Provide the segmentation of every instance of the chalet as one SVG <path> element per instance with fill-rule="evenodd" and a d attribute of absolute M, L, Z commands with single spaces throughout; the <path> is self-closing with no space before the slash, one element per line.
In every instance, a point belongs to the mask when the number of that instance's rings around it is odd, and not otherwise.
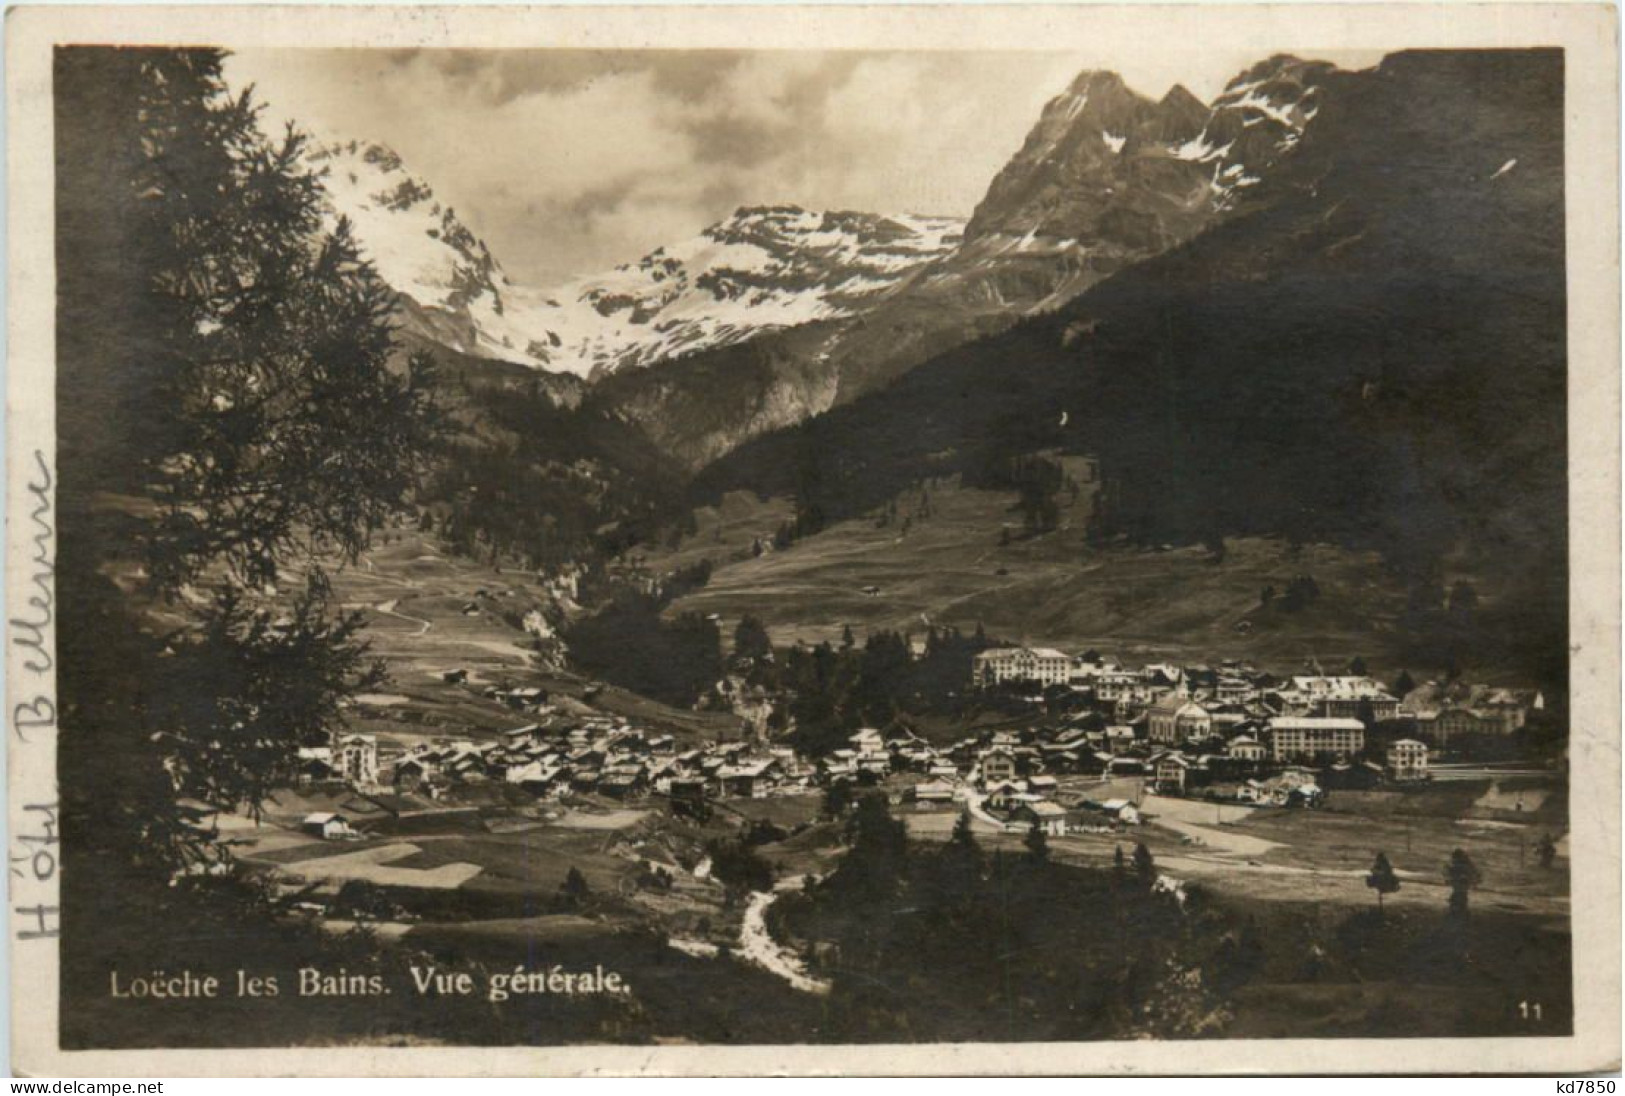
<path fill-rule="evenodd" d="M 922 803 L 939 804 L 952 803 L 954 796 L 954 789 L 950 784 L 932 781 L 914 785 L 911 791 L 912 798 L 917 802 Z"/>
<path fill-rule="evenodd" d="M 1136 739 L 1136 733 L 1132 726 L 1118 724 L 1107 727 L 1105 733 L 1106 750 L 1114 755 L 1122 755 L 1134 746 Z"/>
<path fill-rule="evenodd" d="M 1051 742 L 1053 746 L 1061 748 L 1081 746 L 1089 741 L 1089 730 L 1082 726 L 1069 726 L 1061 730 L 1053 736 Z M 1097 722 L 1099 717 L 1095 717 Z"/>
<path fill-rule="evenodd" d="M 1051 836 L 1060 836 L 1065 834 L 1067 813 L 1065 809 L 1056 803 L 1044 800 L 1019 803 L 1011 813 L 1011 820 L 1036 826 L 1045 833 Z"/>
<path fill-rule="evenodd" d="M 542 729 L 539 724 L 532 723 L 524 726 L 500 732 L 497 740 L 505 746 L 511 748 L 524 747 L 534 742 L 539 738 Z"/>
<path fill-rule="evenodd" d="M 500 694 L 499 698 L 511 708 L 520 709 L 537 706 L 545 702 L 549 698 L 546 690 L 539 687 L 517 687 Z"/>
<path fill-rule="evenodd" d="M 1112 754 L 1104 751 L 1091 751 L 1080 754 L 1077 765 L 1077 771 L 1082 774 L 1095 775 L 1106 773 L 1114 758 Z"/>
<path fill-rule="evenodd" d="M 889 753 L 881 752 L 860 754 L 855 760 L 856 771 L 875 777 L 883 777 L 888 774 L 891 768 L 891 759 Z"/>
<path fill-rule="evenodd" d="M 1178 754 L 1166 754 L 1155 762 L 1154 779 L 1158 790 L 1166 794 L 1182 794 L 1186 789 L 1187 775 L 1191 767 L 1190 762 Z"/>
<path fill-rule="evenodd" d="M 553 794 L 568 785 L 568 770 L 559 764 L 548 764 L 540 762 L 533 762 L 520 767 L 510 768 L 506 774 L 506 781 L 520 787 L 527 792 L 538 797 Z"/>
<path fill-rule="evenodd" d="M 326 840 L 335 840 L 346 839 L 356 835 L 343 815 L 331 812 L 315 812 L 305 816 L 301 823 L 301 830 L 310 835 Z"/>
<path fill-rule="evenodd" d="M 1017 779 L 1002 782 L 989 786 L 986 795 L 986 803 L 995 809 L 1007 809 L 1029 794 L 1025 781 Z"/>
<path fill-rule="evenodd" d="M 397 762 L 394 768 L 392 783 L 398 793 L 410 794 L 422 786 L 433 774 L 429 765 L 419 757 L 409 756 Z"/>
<path fill-rule="evenodd" d="M 717 775 L 724 795 L 746 798 L 760 798 L 776 783 L 781 771 L 780 762 L 774 758 L 754 760 L 745 764 L 723 768 Z"/>
<path fill-rule="evenodd" d="M 1099 803 L 1099 809 L 1108 817 L 1115 821 L 1125 825 L 1137 825 L 1140 820 L 1140 813 L 1138 807 L 1127 799 L 1115 798 Z"/>
<path fill-rule="evenodd" d="M 1135 757 L 1119 756 L 1113 758 L 1106 768 L 1106 775 L 1113 777 L 1126 776 L 1142 776 L 1147 775 L 1147 765 L 1144 759 Z"/>
<path fill-rule="evenodd" d="M 883 755 L 889 757 L 882 734 L 877 730 L 870 728 L 865 728 L 848 737 L 850 747 L 854 754 L 860 757 L 867 755 Z"/>
<path fill-rule="evenodd" d="M 484 778 L 489 774 L 485 751 L 473 747 L 457 750 L 455 754 L 444 762 L 442 769 L 447 776 L 464 781 L 476 781 Z"/>
<path fill-rule="evenodd" d="M 1015 780 L 1019 773 L 1019 768 L 1014 752 L 1006 747 L 995 747 L 984 753 L 980 759 L 982 783 L 990 788 L 993 784 Z"/>
<path fill-rule="evenodd" d="M 334 770 L 332 762 L 332 749 L 325 747 L 307 747 L 298 749 L 296 762 L 298 783 L 305 785 L 327 781 L 334 778 Z"/>
<path fill-rule="evenodd" d="M 1239 704 L 1216 704 L 1206 706 L 1210 722 L 1211 735 L 1224 739 L 1228 739 L 1241 732 L 1242 728 L 1251 722 L 1248 713 Z"/>
<path fill-rule="evenodd" d="M 647 793 L 649 786 L 647 772 L 639 765 L 617 765 L 602 772 L 598 781 L 597 790 L 600 794 L 619 799 L 630 799 L 639 797 Z"/>
<path fill-rule="evenodd" d="M 1082 767 L 1084 755 L 1092 753 L 1086 746 L 1071 748 L 1056 744 L 1050 744 L 1043 748 L 1044 767 L 1047 771 L 1072 773 L 1083 771 Z"/>
<path fill-rule="evenodd" d="M 709 817 L 711 813 L 705 781 L 694 779 L 674 779 L 670 785 L 669 793 L 673 809 L 677 814 L 704 819 Z"/>

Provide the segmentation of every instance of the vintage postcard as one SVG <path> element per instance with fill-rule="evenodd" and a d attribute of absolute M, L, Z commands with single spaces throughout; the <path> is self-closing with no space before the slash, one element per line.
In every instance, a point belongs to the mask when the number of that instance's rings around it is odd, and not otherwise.
<path fill-rule="evenodd" d="M 8 917 L 16 1067 L 33 1075 L 1506 1072 L 1617 1069 L 1620 1022 L 1618 24 L 1607 5 L 1360 5 L 522 8 L 13 8 L 9 15 Z"/>

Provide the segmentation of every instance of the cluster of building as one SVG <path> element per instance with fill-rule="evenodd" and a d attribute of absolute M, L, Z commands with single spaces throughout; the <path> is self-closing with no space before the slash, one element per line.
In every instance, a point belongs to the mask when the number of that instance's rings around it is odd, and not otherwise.
<path fill-rule="evenodd" d="M 604 716 L 567 716 L 542 707 L 535 722 L 499 733 L 494 740 L 440 739 L 391 753 L 373 734 L 339 733 L 330 746 L 300 750 L 300 781 L 307 783 L 337 780 L 363 791 L 441 797 L 459 787 L 496 784 L 517 788 L 536 798 L 588 793 L 625 801 L 656 793 L 698 800 L 727 796 L 760 797 L 791 783 L 807 788 L 813 771 L 786 748 L 765 748 L 746 742 L 714 743 L 683 749 L 674 735 L 648 732 L 621 719 Z"/>
<path fill-rule="evenodd" d="M 1361 732 L 1381 726 L 1404 730 L 1412 738 L 1441 749 L 1465 734 L 1508 735 L 1524 727 L 1532 714 L 1545 708 L 1539 691 L 1429 682 L 1397 697 L 1369 676 L 1313 674 L 1279 676 L 1242 662 L 1226 661 L 1215 666 L 1154 663 L 1132 669 L 1093 650 L 1073 657 L 1052 648 L 1000 647 L 980 652 L 973 661 L 973 682 L 982 689 L 1008 682 L 1034 685 L 1046 691 L 1061 685 L 1119 724 L 1134 725 L 1143 718 L 1150 741 L 1170 744 L 1247 731 L 1266 743 L 1275 761 L 1320 754 L 1356 754 L 1366 746 Z"/>
<path fill-rule="evenodd" d="M 1246 802 L 1313 805 L 1329 790 L 1428 780 L 1430 753 L 1464 734 L 1510 734 L 1545 704 L 1538 692 L 1430 683 L 1397 697 L 1366 674 L 1277 676 L 1240 662 L 1193 666 L 1156 663 L 1132 669 L 1093 651 L 1074 657 L 1050 648 L 1002 647 L 980 652 L 972 666 L 976 685 L 986 688 L 1005 682 L 1038 685 L 1053 699 L 1057 685 L 1066 689 L 1060 709 L 1071 714 L 1019 735 L 996 735 L 974 745 L 978 778 L 991 803 L 1006 802 L 1019 812 L 1059 816 L 1044 806 L 1046 777 L 1059 773 L 1139 777 L 1161 793 Z"/>
<path fill-rule="evenodd" d="M 922 805 L 965 805 L 1015 826 L 1038 826 L 1052 833 L 1138 822 L 1138 805 L 1128 798 L 1089 798 L 1088 788 L 1122 777 L 1160 793 L 1248 803 L 1314 806 L 1328 790 L 1428 780 L 1430 753 L 1463 734 L 1511 734 L 1544 705 L 1539 693 L 1431 683 L 1396 697 L 1368 675 L 1276 675 L 1233 661 L 1213 666 L 1158 663 L 1132 668 L 1092 651 L 1075 657 L 1049 648 L 1000 647 L 978 653 L 972 669 L 979 687 L 1011 682 L 1044 687 L 1047 714 L 1025 728 L 987 731 L 939 746 L 905 729 L 861 729 L 813 764 L 759 732 L 746 741 L 691 744 L 601 713 L 558 710 L 538 689 L 487 690 L 532 721 L 488 739 L 440 738 L 401 748 L 364 733 L 340 733 L 325 747 L 300 751 L 299 778 L 304 783 L 339 781 L 365 794 L 467 803 L 457 790 L 485 785 L 543 799 L 586 794 L 620 801 L 663 794 L 679 809 L 708 814 L 712 800 L 801 793 L 838 784 L 881 785 Z"/>

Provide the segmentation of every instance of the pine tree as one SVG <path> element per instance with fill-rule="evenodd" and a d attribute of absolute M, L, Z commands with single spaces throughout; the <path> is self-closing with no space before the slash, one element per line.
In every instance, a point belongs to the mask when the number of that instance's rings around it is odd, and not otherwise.
<path fill-rule="evenodd" d="M 1133 859 L 1135 872 L 1140 881 L 1148 885 L 1155 880 L 1155 864 L 1153 856 L 1148 847 L 1142 841 L 1136 843 Z"/>
<path fill-rule="evenodd" d="M 1399 879 L 1385 854 L 1379 851 L 1370 872 L 1366 878 L 1366 885 L 1375 891 L 1378 897 L 1379 913 L 1383 907 L 1383 900 L 1385 895 L 1397 892 L 1402 887 Z"/>
<path fill-rule="evenodd" d="M 1465 919 L 1469 914 L 1469 892 L 1481 883 L 1483 876 L 1464 849 L 1457 848 L 1443 867 L 1443 875 L 1450 889 L 1449 912 L 1454 918 Z"/>
<path fill-rule="evenodd" d="M 394 294 L 364 259 L 347 222 L 327 225 L 321 181 L 304 163 L 305 139 L 292 129 L 268 140 L 251 96 L 227 91 L 218 50 L 80 48 L 56 53 L 58 221 L 58 379 L 66 391 L 97 396 L 59 406 L 64 527 L 61 575 L 62 693 L 74 699 L 63 727 L 64 826 L 130 852 L 125 861 L 155 879 L 213 853 L 215 836 L 190 824 L 183 797 L 255 813 L 272 787 L 290 773 L 297 747 L 319 743 L 341 724 L 340 702 L 380 681 L 360 635 L 360 617 L 334 612 L 327 568 L 354 559 L 411 494 L 437 433 L 426 357 L 395 367 Z M 95 488 L 141 499 L 151 517 L 74 531 Z M 114 591 L 97 574 L 113 556 L 141 561 L 148 580 L 141 591 Z M 167 603 L 165 634 L 155 634 L 146 611 L 156 599 Z M 290 572 L 301 580 L 277 593 Z"/>
<path fill-rule="evenodd" d="M 1033 863 L 1040 864 L 1047 862 L 1050 850 L 1048 845 L 1046 832 L 1038 822 L 1034 820 L 1024 840 L 1024 846 L 1030 859 Z"/>
<path fill-rule="evenodd" d="M 569 905 L 579 907 L 590 897 L 591 891 L 587 880 L 577 867 L 572 866 L 568 871 L 564 880 L 560 887 L 560 893 Z"/>
<path fill-rule="evenodd" d="M 734 656 L 747 658 L 762 659 L 772 656 L 772 644 L 770 635 L 762 622 L 753 616 L 746 614 L 739 622 L 734 633 Z"/>
<path fill-rule="evenodd" d="M 979 849 L 974 835 L 971 816 L 969 810 L 961 810 L 950 837 L 950 846 L 961 849 Z"/>
<path fill-rule="evenodd" d="M 938 856 L 942 869 L 940 886 L 952 901 L 967 899 L 975 893 L 985 870 L 985 856 L 973 832 L 972 820 L 968 810 L 962 810 L 947 843 Z"/>

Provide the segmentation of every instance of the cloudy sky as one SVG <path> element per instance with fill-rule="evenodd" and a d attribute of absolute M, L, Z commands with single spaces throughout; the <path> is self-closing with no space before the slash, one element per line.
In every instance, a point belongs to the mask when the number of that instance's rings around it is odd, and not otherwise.
<path fill-rule="evenodd" d="M 323 137 L 380 141 L 390 146 L 479 232 L 515 279 L 543 286 L 635 259 L 662 244 L 693 235 L 742 204 L 794 203 L 809 207 L 967 215 L 1038 116 L 1041 107 L 1085 68 L 1113 68 L 1140 92 L 1157 98 L 1178 81 L 1206 101 L 1259 56 L 1169 49 L 1128 62 L 1079 53 L 481 50 L 310 50 L 241 51 L 228 62 L 228 77 L 238 85 L 254 83 L 273 123 L 288 118 Z"/>

